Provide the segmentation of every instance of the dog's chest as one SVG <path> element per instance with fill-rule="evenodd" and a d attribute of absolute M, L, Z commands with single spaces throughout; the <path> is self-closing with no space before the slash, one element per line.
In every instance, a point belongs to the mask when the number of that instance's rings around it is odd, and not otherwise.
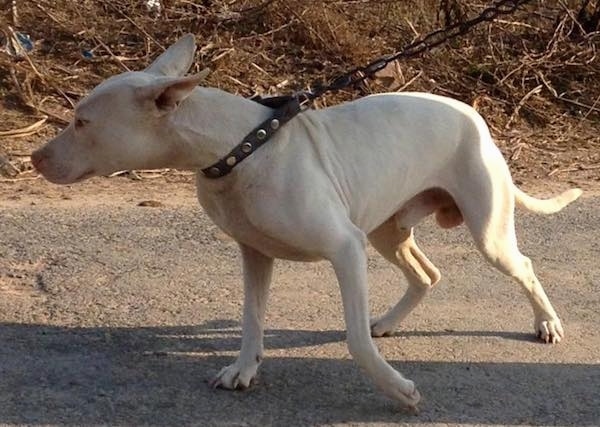
<path fill-rule="evenodd" d="M 266 255 L 274 258 L 287 259 L 297 261 L 314 261 L 322 259 L 315 254 L 305 250 L 290 242 L 280 237 L 271 235 L 251 220 L 248 214 L 248 205 L 230 189 L 222 192 L 203 191 L 199 185 L 197 193 L 199 201 L 207 214 L 219 228 L 238 242 L 254 248 Z"/>

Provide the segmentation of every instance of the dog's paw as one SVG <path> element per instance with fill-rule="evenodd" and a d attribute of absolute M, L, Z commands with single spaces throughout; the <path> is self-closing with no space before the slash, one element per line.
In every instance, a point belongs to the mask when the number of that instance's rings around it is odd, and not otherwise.
<path fill-rule="evenodd" d="M 243 367 L 237 363 L 224 367 L 209 383 L 212 388 L 221 388 L 233 390 L 243 390 L 248 388 L 252 384 L 257 372 L 258 365 Z"/>
<path fill-rule="evenodd" d="M 404 406 L 411 412 L 418 414 L 419 411 L 417 406 L 421 399 L 421 396 L 413 381 L 405 379 L 399 374 L 398 374 L 386 380 L 384 384 L 379 384 L 385 394 L 389 397 L 400 402 Z"/>
<path fill-rule="evenodd" d="M 564 333 L 563 328 L 559 319 L 555 318 L 551 319 L 540 318 L 536 319 L 535 326 L 537 337 L 546 343 L 556 344 L 560 342 L 564 337 Z"/>
<path fill-rule="evenodd" d="M 372 318 L 370 322 L 371 334 L 372 337 L 379 337 L 388 336 L 392 335 L 395 329 L 395 324 L 391 324 L 386 318 L 385 316 L 381 316 L 383 317 Z"/>

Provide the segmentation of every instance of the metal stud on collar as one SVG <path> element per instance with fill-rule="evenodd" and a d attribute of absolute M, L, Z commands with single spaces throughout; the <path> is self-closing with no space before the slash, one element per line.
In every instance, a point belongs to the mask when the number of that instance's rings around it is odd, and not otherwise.
<path fill-rule="evenodd" d="M 247 157 L 254 153 L 258 148 L 264 144 L 285 124 L 305 109 L 300 102 L 301 93 L 293 96 L 268 98 L 255 101 L 273 109 L 273 113 L 271 117 L 267 119 L 245 136 L 241 143 L 234 147 L 229 153 L 207 168 L 202 169 L 203 174 L 208 178 L 215 179 L 223 177 L 227 175 Z"/>
<path fill-rule="evenodd" d="M 252 144 L 249 142 L 244 142 L 241 148 L 243 153 L 250 153 L 252 150 Z"/>
<path fill-rule="evenodd" d="M 235 156 L 231 156 L 226 159 L 227 166 L 234 166 L 237 162 L 237 160 Z"/>

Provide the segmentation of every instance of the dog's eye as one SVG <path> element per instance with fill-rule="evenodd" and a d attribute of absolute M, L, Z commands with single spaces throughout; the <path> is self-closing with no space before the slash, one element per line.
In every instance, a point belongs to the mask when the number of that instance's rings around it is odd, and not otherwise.
<path fill-rule="evenodd" d="M 76 129 L 80 129 L 88 123 L 88 121 L 83 119 L 76 119 L 74 123 L 74 125 Z"/>

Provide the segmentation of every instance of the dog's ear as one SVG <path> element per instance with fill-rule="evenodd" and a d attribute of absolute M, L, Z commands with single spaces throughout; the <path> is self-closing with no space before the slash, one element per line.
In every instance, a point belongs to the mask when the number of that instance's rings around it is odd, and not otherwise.
<path fill-rule="evenodd" d="M 197 74 L 185 77 L 173 78 L 169 77 L 161 78 L 150 84 L 136 89 L 136 96 L 143 102 L 151 101 L 159 114 L 165 114 L 175 110 L 182 101 L 189 96 L 194 89 L 206 78 L 210 71 L 209 69 L 205 69 Z"/>
<path fill-rule="evenodd" d="M 185 75 L 193 64 L 194 56 L 196 48 L 195 37 L 191 34 L 187 34 L 181 38 L 158 57 L 150 66 L 145 69 L 145 72 L 161 76 L 176 77 L 180 77 Z"/>

